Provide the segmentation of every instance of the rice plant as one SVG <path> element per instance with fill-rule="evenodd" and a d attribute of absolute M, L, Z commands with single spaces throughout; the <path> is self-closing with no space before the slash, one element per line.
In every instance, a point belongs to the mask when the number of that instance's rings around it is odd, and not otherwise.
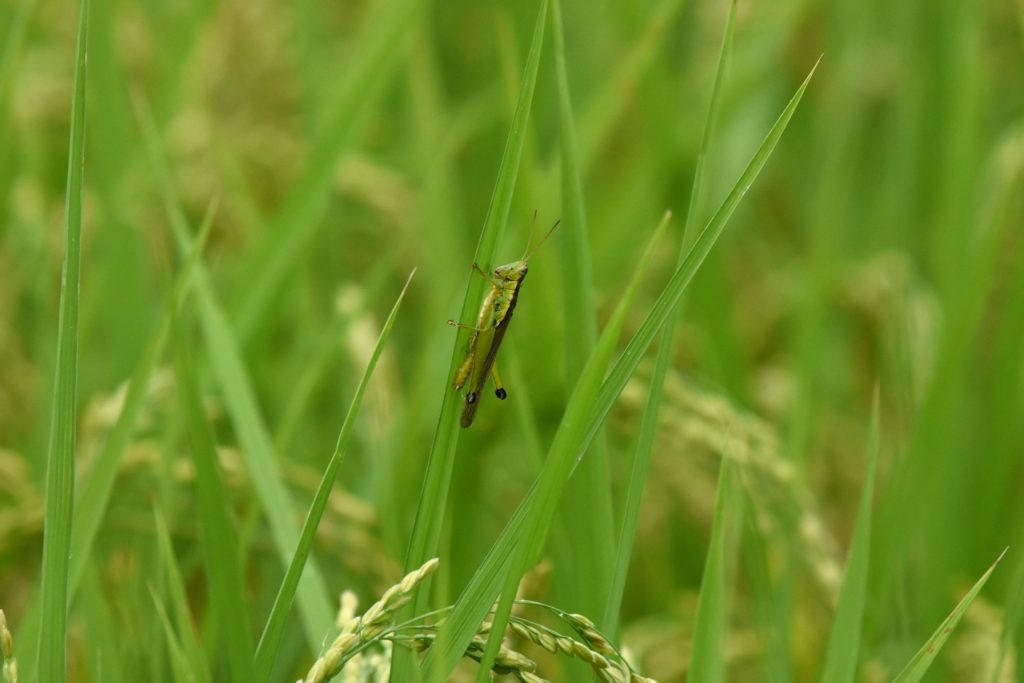
<path fill-rule="evenodd" d="M 583 2 L 579 0 L 314 2 L 7 0 L 0 7 L 0 673 L 3 681 L 477 681 L 650 683 L 742 681 L 1015 681 L 1024 669 L 1021 479 L 1024 474 L 1024 202 L 1024 4 L 1007 0 L 973 3 L 888 3 L 848 0 Z M 530 256 L 514 277 L 495 267 Z"/>

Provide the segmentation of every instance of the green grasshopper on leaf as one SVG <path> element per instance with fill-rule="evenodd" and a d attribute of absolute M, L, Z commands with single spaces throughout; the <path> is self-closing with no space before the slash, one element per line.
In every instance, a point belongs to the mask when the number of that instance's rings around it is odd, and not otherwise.
<path fill-rule="evenodd" d="M 453 382 L 454 390 L 459 391 L 469 382 L 470 390 L 466 393 L 465 404 L 459 422 L 464 429 L 472 424 L 483 388 L 489 375 L 494 379 L 496 397 L 504 401 L 508 395 L 500 379 L 496 364 L 496 357 L 512 317 L 521 287 L 528 271 L 527 262 L 533 254 L 547 239 L 558 225 L 557 220 L 542 240 L 531 250 L 529 246 L 522 259 L 495 268 L 493 277 L 489 275 L 474 262 L 473 269 L 487 280 L 491 287 L 483 301 L 475 326 L 463 324 L 453 320 L 448 320 L 449 325 L 469 329 L 471 333 L 467 346 L 467 355 L 456 372 Z"/>

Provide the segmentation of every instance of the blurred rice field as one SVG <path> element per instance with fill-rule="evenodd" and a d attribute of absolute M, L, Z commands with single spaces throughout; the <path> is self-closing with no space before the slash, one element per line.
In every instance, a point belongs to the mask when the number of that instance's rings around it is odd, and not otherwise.
<path fill-rule="evenodd" d="M 562 1 L 560 23 L 540 2 L 93 0 L 89 9 L 80 295 L 78 300 L 74 533 L 69 601 L 67 675 L 70 681 L 244 680 L 231 652 L 258 644 L 300 532 L 375 344 L 410 272 L 416 269 L 352 423 L 301 585 L 271 662 L 274 682 L 302 678 L 337 632 L 314 629 L 334 622 L 342 590 L 354 591 L 362 611 L 428 556 L 441 562 L 408 610 L 455 604 L 548 461 L 574 389 L 632 278 L 640 278 L 615 350 L 637 333 L 674 272 L 686 224 L 707 224 L 815 62 L 822 59 L 781 139 L 682 298 L 662 391 L 655 340 L 625 386 L 562 495 L 542 551 L 531 557 L 519 596 L 590 617 L 640 674 L 661 681 L 893 681 L 977 580 L 1009 548 L 928 668 L 924 681 L 1004 682 L 1024 674 L 1024 1 L 739 0 L 715 108 L 707 116 L 730 11 L 727 0 Z M 58 337 L 78 8 L 56 0 L 0 0 L 0 600 L 18 659 L 17 680 L 37 681 L 41 592 L 48 461 L 53 448 Z M 462 319 L 467 288 L 486 286 L 471 270 L 483 225 L 498 225 L 490 268 L 517 259 L 559 217 L 564 221 L 533 259 L 499 358 L 510 399 L 484 396 L 476 419 L 444 461 L 453 365 L 467 339 L 444 321 Z M 218 603 L 209 526 L 223 508 L 247 616 Z M 524 80 L 538 11 L 547 18 L 520 161 L 500 167 Z M 511 632 L 506 644 L 535 660 L 541 680 L 591 681 L 592 669 Z M 196 389 L 216 468 L 202 469 L 186 378 Z M 877 465 L 866 518 L 858 513 L 872 454 L 872 406 L 877 394 Z M 417 512 L 437 525 L 438 545 L 416 561 Z M 503 181 L 514 182 L 508 224 L 487 215 Z M 368 656 L 337 680 L 387 680 Z M 828 646 L 846 608 L 859 639 Z M 622 534 L 631 497 L 643 492 L 632 545 Z M 647 438 L 651 462 L 638 490 L 629 481 Z M 450 485 L 435 492 L 424 484 L 442 461 L 450 465 Z M 211 220 L 198 264 L 189 265 L 188 243 Z M 846 571 L 856 529 L 870 532 L 856 555 L 863 569 Z M 850 676 L 829 677 L 826 660 L 852 657 Z M 477 681 L 477 664 L 466 657 L 449 679 Z M 577 159 L 566 159 L 566 83 Z M 579 224 L 565 176 L 578 180 L 585 224 Z M 153 348 L 157 354 L 132 398 L 127 386 Z M 559 81 L 556 41 L 563 22 L 566 81 Z M 618 565 L 625 578 L 620 609 L 612 588 Z M 666 231 L 652 238 L 666 209 L 673 215 Z M 698 163 L 704 188 L 691 210 Z"/>

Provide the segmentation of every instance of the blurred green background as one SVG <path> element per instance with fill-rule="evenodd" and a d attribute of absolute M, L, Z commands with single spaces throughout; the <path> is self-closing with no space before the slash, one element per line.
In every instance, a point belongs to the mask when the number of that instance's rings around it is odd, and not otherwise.
<path fill-rule="evenodd" d="M 890 680 L 1006 545 L 1011 549 L 930 673 L 933 681 L 1016 680 L 1022 641 L 1017 622 L 1024 565 L 1024 205 L 1024 2 L 745 0 L 738 4 L 733 48 L 707 163 L 706 221 L 820 54 L 822 63 L 782 141 L 688 291 L 675 346 L 622 612 L 622 638 L 642 672 L 664 683 L 684 680 L 721 456 L 739 462 L 746 499 L 725 651 L 729 680 L 817 680 L 862 487 L 873 392 L 879 387 L 881 435 L 870 580 L 861 649 L 862 680 Z M 139 120 L 153 119 L 172 182 L 195 230 L 211 202 L 220 202 L 204 255 L 301 521 L 381 325 L 410 270 L 418 269 L 372 383 L 314 551 L 332 594 L 351 587 L 368 602 L 399 577 L 443 395 L 459 309 L 512 114 L 537 5 L 532 2 L 95 0 L 90 28 L 79 380 L 79 481 L 86 480 L 181 264 Z M 63 241 L 62 228 L 77 11 L 55 0 L 1 0 L 0 19 L 0 597 L 18 645 L 36 636 L 17 629 L 38 585 Z M 625 325 L 631 335 L 673 270 L 728 6 L 723 0 L 564 1 L 568 73 L 578 131 L 598 321 L 607 320 L 662 212 L 675 213 Z M 162 571 L 150 509 L 163 511 L 199 629 L 208 621 L 193 475 L 169 361 L 152 379 L 71 615 L 73 680 L 172 680 L 149 585 Z M 565 405 L 575 330 L 567 327 L 558 252 L 568 246 L 558 232 L 534 258 L 502 356 L 510 401 L 486 400 L 472 429 L 462 434 L 448 507 L 438 591 L 457 596 L 532 481 Z M 258 633 L 283 573 L 199 335 L 194 350 L 244 553 L 253 632 Z M 497 263 L 521 256 L 537 210 L 537 232 L 562 215 L 556 86 L 548 36 L 513 205 Z M 533 596 L 574 611 L 605 604 L 572 594 L 572 583 L 595 568 L 573 562 L 576 538 L 555 529 L 544 566 L 530 574 Z M 618 511 L 651 370 L 644 362 L 606 424 Z M 312 660 L 294 616 L 276 672 L 293 681 Z M 1002 630 L 1012 639 L 1000 679 L 992 678 Z"/>

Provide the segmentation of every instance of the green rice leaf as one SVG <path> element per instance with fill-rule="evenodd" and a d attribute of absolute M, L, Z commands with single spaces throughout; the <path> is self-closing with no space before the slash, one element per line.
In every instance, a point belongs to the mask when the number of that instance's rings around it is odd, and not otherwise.
<path fill-rule="evenodd" d="M 196 671 L 194 664 L 186 654 L 183 646 L 175 631 L 162 601 L 154 587 L 150 585 L 150 593 L 158 616 L 162 626 L 168 651 L 170 655 L 170 661 L 176 680 L 186 683 L 200 683 L 204 680 Z"/>
<path fill-rule="evenodd" d="M 244 590 L 245 584 L 236 525 L 227 506 L 228 497 L 220 474 L 215 442 L 206 419 L 199 387 L 188 351 L 184 334 L 179 325 L 177 342 L 176 369 L 177 387 L 184 414 L 195 469 L 198 492 L 203 554 L 207 579 L 207 592 L 213 617 L 223 639 L 233 681 L 254 681 L 253 653 L 254 649 L 246 597 Z"/>
<path fill-rule="evenodd" d="M 688 676 L 693 680 L 705 683 L 721 683 L 724 679 L 725 662 L 724 643 L 728 627 L 728 602 L 727 538 L 730 531 L 729 527 L 735 512 L 735 495 L 733 491 L 733 466 L 728 457 L 723 457 L 721 467 L 710 543 L 705 563 L 696 613 L 689 672 Z"/>
<path fill-rule="evenodd" d="M 530 563 L 536 560 L 542 551 L 562 491 L 569 476 L 573 463 L 565 447 L 586 419 L 582 412 L 588 404 L 581 398 L 596 393 L 604 371 L 614 352 L 615 346 L 646 267 L 671 219 L 671 212 L 666 212 L 649 242 L 628 286 L 600 338 L 576 386 L 542 472 L 506 529 L 513 528 L 525 541 L 507 550 L 510 555 L 505 562 L 491 564 L 489 555 L 483 566 L 489 570 L 486 587 L 494 593 L 470 592 L 481 573 L 479 569 L 470 585 L 460 598 L 428 654 L 426 663 L 432 681 L 442 680 L 453 668 L 498 594 L 504 575 L 504 585 L 500 592 L 500 602 L 491 620 L 492 626 L 480 668 L 481 676 L 490 670 L 511 612 L 520 579 Z"/>
<path fill-rule="evenodd" d="M 453 668 L 501 590 L 501 579 L 521 538 L 540 539 L 546 531 L 526 522 L 537 518 L 549 519 L 561 490 L 577 459 L 582 456 L 658 330 L 673 311 L 680 297 L 722 231 L 728 219 L 765 164 L 792 116 L 814 73 L 813 68 L 769 132 L 728 196 L 698 238 L 681 266 L 673 276 L 638 331 L 629 343 L 595 397 L 594 381 L 599 381 L 603 367 L 596 355 L 587 365 L 572 396 L 541 476 L 534 484 L 460 597 L 427 657 L 428 664 L 436 660 L 434 676 L 442 677 Z M 575 434 L 577 420 L 586 422 L 581 434 Z"/>
<path fill-rule="evenodd" d="M 268 680 L 284 628 L 289 610 L 304 567 L 311 551 L 317 528 L 325 510 L 337 473 L 350 442 L 365 392 L 395 321 L 400 307 L 415 271 L 410 275 L 393 306 L 378 338 L 367 366 L 360 380 L 341 427 L 334 450 L 312 502 L 300 535 L 298 546 L 279 589 L 259 643 L 256 655 L 256 668 L 259 680 Z"/>
<path fill-rule="evenodd" d="M 592 414 L 583 443 L 584 448 L 598 429 L 659 329 L 673 312 L 680 298 L 722 232 L 729 219 L 769 158 L 793 115 L 817 67 L 817 62 L 767 134 L 760 146 L 719 208 L 696 239 L 693 246 L 656 301 L 649 314 L 623 352 L 604 383 Z"/>
<path fill-rule="evenodd" d="M 917 653 L 898 676 L 894 679 L 894 683 L 916 683 L 922 679 L 924 675 L 967 609 L 979 593 L 1006 552 L 1005 549 L 992 565 L 975 584 Z"/>
<path fill-rule="evenodd" d="M 662 401 L 664 381 L 673 358 L 673 342 L 677 316 L 670 315 L 662 330 L 654 368 L 650 382 L 648 397 L 640 427 L 627 488 L 611 585 L 605 605 L 603 624 L 607 633 L 614 634 L 618 629 L 619 612 L 633 549 L 644 489 L 649 472 L 654 440 Z M 736 2 L 732 2 L 728 14 L 707 113 L 700 150 L 696 162 L 689 203 L 678 260 L 682 265 L 695 236 L 697 219 L 703 207 L 705 168 L 722 85 L 725 78 L 727 60 L 731 50 Z"/>
<path fill-rule="evenodd" d="M 879 446 L 879 398 L 876 390 L 873 407 L 867 455 L 867 470 L 846 570 L 827 649 L 822 681 L 826 683 L 841 683 L 855 680 L 863 614 L 866 602 L 869 567 L 874 482 Z"/>
<path fill-rule="evenodd" d="M 452 390 L 446 383 L 444 400 L 429 458 L 405 566 L 409 572 L 437 554 L 451 478 L 459 431 L 458 416 L 462 401 L 459 393 Z M 541 0 L 515 111 L 496 179 L 488 211 L 475 253 L 475 262 L 490 269 L 494 251 L 506 224 L 511 205 L 536 84 L 544 33 L 547 0 Z M 467 268 L 468 285 L 459 319 L 467 320 L 477 309 L 482 298 L 484 282 Z M 466 347 L 468 334 L 461 329 L 454 343 L 448 376 L 453 376 Z M 396 669 L 391 680 L 406 680 L 411 675 L 407 658 L 399 656 L 395 658 Z M 429 602 L 429 594 L 421 590 L 404 615 L 425 611 Z"/>
<path fill-rule="evenodd" d="M 161 597 L 154 586 L 150 583 L 150 591 L 153 596 L 166 632 L 171 636 L 168 640 L 173 660 L 182 658 L 178 664 L 187 675 L 186 680 L 193 680 L 199 683 L 209 683 L 212 679 L 206 661 L 199 635 L 194 628 L 184 581 L 174 554 L 172 541 L 165 521 L 158 509 L 154 513 L 156 539 L 159 552 L 167 578 L 166 586 L 169 595 L 171 612 L 176 630 L 165 612 Z"/>
<path fill-rule="evenodd" d="M 561 229 L 563 241 L 561 257 L 564 292 L 565 328 L 574 332 L 565 336 L 566 382 L 571 386 L 576 382 L 597 341 L 597 308 L 593 295 L 594 290 L 576 124 L 574 118 L 566 64 L 564 28 L 560 0 L 552 2 L 552 26 L 559 106 L 559 131 L 561 155 L 563 212 Z M 575 580 L 571 582 L 572 592 L 568 597 L 577 610 L 596 614 L 608 589 L 614 553 L 614 519 L 608 449 L 604 439 L 599 436 L 592 447 L 592 451 L 566 490 L 567 504 L 562 507 L 568 533 L 575 538 L 573 560 Z"/>
<path fill-rule="evenodd" d="M 80 264 L 81 250 L 86 100 L 86 58 L 88 38 L 89 0 L 81 0 L 80 5 L 68 161 L 64 231 L 65 252 L 62 270 L 55 385 L 47 461 L 45 511 L 41 587 L 42 618 L 40 626 L 37 671 L 41 681 L 61 681 L 66 679 L 66 646 L 69 602 L 68 593 L 69 557 L 74 503 L 77 402 Z"/>

